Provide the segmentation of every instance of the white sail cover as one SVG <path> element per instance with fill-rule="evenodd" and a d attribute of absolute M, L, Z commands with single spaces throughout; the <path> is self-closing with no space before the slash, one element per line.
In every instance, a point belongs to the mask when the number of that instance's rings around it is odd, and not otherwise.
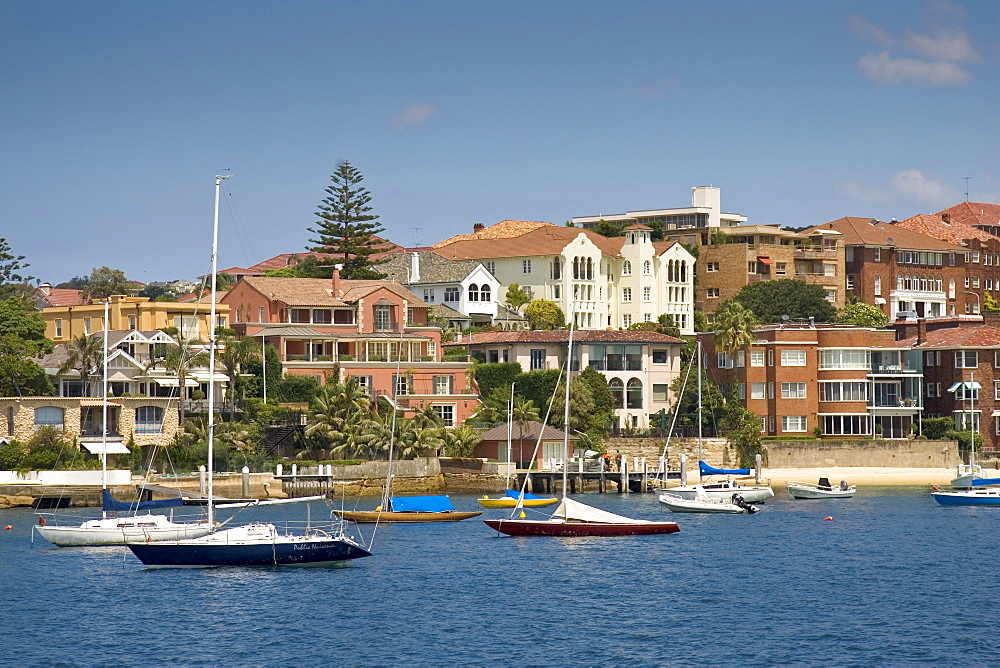
<path fill-rule="evenodd" d="M 643 524 L 645 521 L 625 517 L 578 502 L 565 497 L 553 514 L 553 518 L 563 518 L 568 521 L 575 521 L 597 523 L 626 524 Z"/>

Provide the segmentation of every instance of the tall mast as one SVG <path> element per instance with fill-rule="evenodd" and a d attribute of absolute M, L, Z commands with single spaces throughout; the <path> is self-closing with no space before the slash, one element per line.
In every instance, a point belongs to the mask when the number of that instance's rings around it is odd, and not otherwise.
<path fill-rule="evenodd" d="M 207 397 L 208 403 L 207 436 L 208 455 L 207 472 L 208 477 L 207 486 L 208 495 L 207 516 L 209 527 L 214 527 L 214 509 L 213 504 L 214 482 L 214 423 L 215 391 L 216 319 L 216 302 L 217 260 L 219 213 L 221 182 L 230 175 L 221 176 L 217 175 L 215 186 L 215 199 L 211 261 L 211 293 L 210 320 L 208 329 L 209 345 L 209 379 Z M 187 388 L 179 388 L 183 392 Z"/>
<path fill-rule="evenodd" d="M 507 451 L 507 465 L 505 482 L 509 489 L 510 467 L 512 460 L 512 431 L 515 382 L 511 382 L 511 392 L 509 404 L 508 418 Z M 523 432 L 520 437 L 523 444 Z"/>
<path fill-rule="evenodd" d="M 571 302 L 569 315 L 570 325 L 567 353 L 566 366 L 566 381 L 564 415 L 564 439 L 562 477 L 562 496 L 564 501 L 566 498 L 566 491 L 568 483 L 568 461 L 567 454 L 569 442 L 569 411 L 570 389 L 573 335 L 575 323 L 575 302 Z"/>
<path fill-rule="evenodd" d="M 701 462 L 703 458 L 702 451 L 702 423 L 702 376 L 701 372 L 702 356 L 702 344 L 700 336 L 697 340 L 696 353 L 697 376 L 698 412 L 698 449 L 699 471 L 699 480 L 701 480 Z"/>
<path fill-rule="evenodd" d="M 108 390 L 108 367 L 109 307 L 110 296 L 106 296 L 104 304 L 103 362 L 102 400 L 102 492 L 107 489 L 107 468 L 108 404 L 107 398 Z M 103 508 L 103 494 L 102 496 L 102 517 L 107 518 L 107 513 Z"/>

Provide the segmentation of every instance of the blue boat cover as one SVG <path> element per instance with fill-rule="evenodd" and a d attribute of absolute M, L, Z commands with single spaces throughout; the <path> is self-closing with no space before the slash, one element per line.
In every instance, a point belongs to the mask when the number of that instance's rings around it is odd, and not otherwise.
<path fill-rule="evenodd" d="M 178 507 L 183 505 L 183 498 L 181 497 L 159 500 L 146 501 L 122 502 L 115 499 L 108 490 L 102 490 L 102 506 L 104 511 L 125 512 L 135 512 L 141 510 L 147 510 L 174 507 Z"/>
<path fill-rule="evenodd" d="M 397 512 L 439 512 L 454 511 L 455 509 L 448 496 L 444 495 L 436 495 L 434 496 L 420 496 L 394 497 L 391 499 L 392 511 Z"/>
<path fill-rule="evenodd" d="M 505 495 L 516 500 L 520 495 L 522 493 L 516 490 L 512 490 L 508 489 Z M 541 499 L 552 498 L 550 497 L 544 497 L 525 492 L 524 495 L 524 499 Z"/>
<path fill-rule="evenodd" d="M 975 479 L 971 482 L 973 486 L 987 486 L 1000 485 L 1000 478 L 984 479 Z"/>
<path fill-rule="evenodd" d="M 699 466 L 701 475 L 749 475 L 752 470 L 748 468 L 738 469 L 721 469 L 712 467 L 708 465 L 703 461 L 699 461 Z"/>

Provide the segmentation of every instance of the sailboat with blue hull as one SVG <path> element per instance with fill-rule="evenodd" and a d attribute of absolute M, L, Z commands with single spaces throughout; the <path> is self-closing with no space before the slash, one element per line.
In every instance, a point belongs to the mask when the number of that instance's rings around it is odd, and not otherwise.
<path fill-rule="evenodd" d="M 154 568 L 240 566 L 323 566 L 369 556 L 370 552 L 344 533 L 345 523 L 341 521 L 328 526 L 330 532 L 313 527 L 307 520 L 304 534 L 282 533 L 272 523 L 256 523 L 214 532 L 196 539 L 132 544 L 127 545 L 145 566 Z M 213 462 L 214 394 L 214 383 L 209 383 L 208 401 L 210 406 L 207 431 L 208 451 L 208 495 L 207 510 L 210 526 L 214 515 Z M 215 214 L 213 234 L 211 278 L 212 282 L 210 323 L 216 323 L 217 246 L 220 186 L 223 176 L 216 176 Z M 211 332 L 209 351 L 209 378 L 215 378 L 216 336 Z"/>

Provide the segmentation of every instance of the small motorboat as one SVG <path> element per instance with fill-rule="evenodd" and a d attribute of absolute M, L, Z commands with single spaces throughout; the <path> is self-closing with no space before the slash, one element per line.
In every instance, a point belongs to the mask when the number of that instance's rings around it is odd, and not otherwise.
<path fill-rule="evenodd" d="M 661 503 L 673 512 L 707 513 L 722 514 L 753 514 L 761 510 L 756 506 L 748 502 L 738 493 L 733 493 L 729 499 L 710 497 L 703 489 L 696 489 L 696 498 L 690 499 L 675 495 L 669 492 L 661 493 L 658 498 Z M 702 486 L 694 486 L 698 488 Z"/>
<path fill-rule="evenodd" d="M 800 499 L 841 498 L 849 498 L 854 496 L 856 492 L 856 487 L 848 484 L 842 480 L 839 485 L 831 485 L 828 478 L 822 477 L 817 484 L 793 481 L 786 482 L 786 487 L 793 498 Z"/>
<path fill-rule="evenodd" d="M 483 508 L 512 508 L 516 506 L 521 493 L 520 491 L 507 489 L 506 496 L 498 498 L 491 498 L 485 495 L 477 501 Z M 555 497 L 546 497 L 538 496 L 525 492 L 523 496 L 522 506 L 527 507 L 539 507 L 557 503 L 559 499 Z"/>

